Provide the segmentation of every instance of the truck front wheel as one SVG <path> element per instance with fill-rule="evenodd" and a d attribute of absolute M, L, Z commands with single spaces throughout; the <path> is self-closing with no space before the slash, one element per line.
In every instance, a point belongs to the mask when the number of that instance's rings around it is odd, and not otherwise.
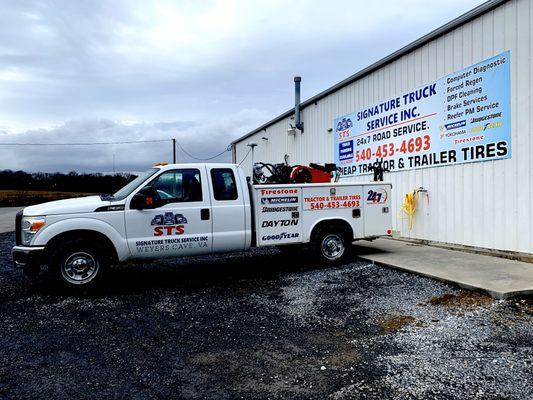
<path fill-rule="evenodd" d="M 335 264 L 347 259 L 351 252 L 351 242 L 347 233 L 340 229 L 322 228 L 317 234 L 313 242 L 314 246 L 314 251 L 317 257 L 323 262 L 327 264 Z"/>
<path fill-rule="evenodd" d="M 50 262 L 51 271 L 62 285 L 67 288 L 77 289 L 93 287 L 101 280 L 103 273 L 107 266 L 108 262 L 102 250 L 97 243 L 93 243 L 79 239 L 61 243 L 53 253 Z"/>

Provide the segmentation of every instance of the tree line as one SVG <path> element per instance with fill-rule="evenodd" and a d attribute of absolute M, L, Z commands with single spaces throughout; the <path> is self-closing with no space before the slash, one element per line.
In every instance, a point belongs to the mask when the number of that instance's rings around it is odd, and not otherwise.
<path fill-rule="evenodd" d="M 22 171 L 4 170 L 0 170 L 0 190 L 41 191 L 73 192 L 96 193 L 100 194 L 105 193 L 113 193 L 132 180 L 137 176 L 127 173 L 106 174 L 98 173 L 78 173 L 73 171 L 68 173 L 46 173 L 42 172 L 32 173 Z"/>

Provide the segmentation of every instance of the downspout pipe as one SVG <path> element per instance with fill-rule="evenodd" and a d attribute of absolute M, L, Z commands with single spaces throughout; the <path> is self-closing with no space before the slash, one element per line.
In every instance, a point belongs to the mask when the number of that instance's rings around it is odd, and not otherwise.
<path fill-rule="evenodd" d="M 300 87 L 301 77 L 297 76 L 295 78 L 294 76 L 295 90 L 295 127 L 303 133 L 304 131 L 304 125 L 302 121 L 301 122 L 300 107 Z"/>

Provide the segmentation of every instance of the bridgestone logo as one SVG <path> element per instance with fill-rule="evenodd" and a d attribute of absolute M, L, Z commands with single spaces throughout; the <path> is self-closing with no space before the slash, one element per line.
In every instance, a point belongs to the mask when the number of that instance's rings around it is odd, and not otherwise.
<path fill-rule="evenodd" d="M 297 238 L 299 237 L 299 233 L 288 233 L 284 232 L 284 233 L 272 235 L 266 235 L 262 237 L 263 242 L 264 241 L 270 241 L 275 240 L 279 241 L 280 240 L 293 238 Z"/>
<path fill-rule="evenodd" d="M 470 119 L 470 123 L 474 123 L 481 122 L 492 119 L 501 117 L 502 113 L 500 111 L 499 113 L 495 113 L 479 117 L 475 117 Z"/>
<path fill-rule="evenodd" d="M 263 213 L 274 212 L 293 212 L 298 211 L 298 206 L 294 206 L 276 207 L 272 207 L 264 206 L 262 207 L 262 211 Z"/>

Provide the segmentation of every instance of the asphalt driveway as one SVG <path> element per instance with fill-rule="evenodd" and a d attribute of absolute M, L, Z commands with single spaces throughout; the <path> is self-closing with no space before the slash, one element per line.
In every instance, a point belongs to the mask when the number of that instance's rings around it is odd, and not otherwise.
<path fill-rule="evenodd" d="M 11 267 L 9 251 L 13 243 L 13 232 L 0 236 L 0 397 L 17 399 L 32 398 L 117 398 L 264 399 L 289 398 L 308 399 L 399 398 L 406 399 L 433 398 L 524 399 L 530 397 L 533 384 L 533 302 L 529 300 L 499 301 L 425 278 L 356 261 L 334 268 L 325 269 L 309 260 L 288 258 L 276 250 L 258 250 L 250 253 L 133 265 L 112 270 L 103 289 L 91 296 L 75 297 L 56 294 L 45 273 L 32 282 Z"/>

